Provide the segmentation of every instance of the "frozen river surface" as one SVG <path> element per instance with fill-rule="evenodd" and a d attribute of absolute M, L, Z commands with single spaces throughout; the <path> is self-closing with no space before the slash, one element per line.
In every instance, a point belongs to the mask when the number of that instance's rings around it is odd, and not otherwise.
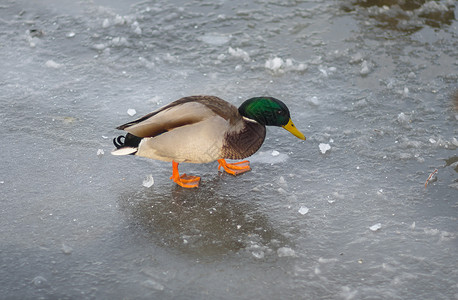
<path fill-rule="evenodd" d="M 458 153 L 458 46 L 457 7 L 455 1 L 363 1 L 355 0 L 333 1 L 192 1 L 94 1 L 7 0 L 0 2 L 0 111 L 1 137 L 0 297 L 9 299 L 458 299 Z M 287 102 L 296 126 L 308 137 L 302 142 L 280 128 L 269 128 L 264 146 L 251 158 L 253 171 L 238 177 L 218 173 L 216 164 L 195 165 L 181 164 L 181 171 L 203 176 L 199 190 L 185 190 L 170 182 L 171 164 L 134 157 L 111 157 L 112 138 L 121 133 L 113 128 L 181 97 L 196 94 L 214 94 L 236 105 L 253 96 L 269 95 Z M 152 174 L 155 183 L 149 188 L 142 184 Z M 426 188 L 425 183 L 431 173 L 437 169 Z"/>

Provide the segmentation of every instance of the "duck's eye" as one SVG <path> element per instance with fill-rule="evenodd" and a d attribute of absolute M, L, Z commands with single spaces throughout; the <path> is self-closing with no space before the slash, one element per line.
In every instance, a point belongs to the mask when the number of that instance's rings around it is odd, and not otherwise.
<path fill-rule="evenodd" d="M 278 110 L 277 113 L 278 114 L 280 115 L 284 112 L 282 110 Z"/>

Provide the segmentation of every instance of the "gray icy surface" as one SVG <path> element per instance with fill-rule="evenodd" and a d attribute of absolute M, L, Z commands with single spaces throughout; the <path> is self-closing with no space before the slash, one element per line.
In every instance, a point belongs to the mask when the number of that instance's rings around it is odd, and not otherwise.
<path fill-rule="evenodd" d="M 0 3 L 0 112 L 1 136 L 0 294 L 6 299 L 428 299 L 458 299 L 457 223 L 458 69 L 457 7 L 455 1 L 376 1 L 321 1 L 179 1 L 95 1 L 7 0 Z M 303 142 L 280 128 L 269 128 L 265 144 L 251 159 L 253 171 L 238 177 L 217 173 L 217 165 L 180 165 L 180 171 L 202 176 L 202 186 L 197 190 L 184 190 L 170 182 L 171 164 L 139 158 L 110 156 L 112 138 L 120 133 L 113 128 L 185 95 L 208 94 L 220 96 L 236 105 L 253 96 L 270 95 L 287 102 L 296 125 L 308 138 Z M 151 173 L 155 182 L 150 188 L 143 185 Z M 437 172 L 425 189 L 425 181 L 436 168 Z M 129 108 L 137 111 L 135 116 L 128 115 Z"/>

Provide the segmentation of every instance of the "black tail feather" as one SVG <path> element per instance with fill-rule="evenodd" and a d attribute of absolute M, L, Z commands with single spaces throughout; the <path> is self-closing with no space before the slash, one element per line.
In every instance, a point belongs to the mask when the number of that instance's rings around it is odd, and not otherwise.
<path fill-rule="evenodd" d="M 117 136 L 119 137 L 113 139 L 113 143 L 117 149 L 119 149 L 123 147 L 138 147 L 139 144 L 142 139 L 142 138 L 136 136 L 129 133 L 127 133 L 126 136 Z"/>

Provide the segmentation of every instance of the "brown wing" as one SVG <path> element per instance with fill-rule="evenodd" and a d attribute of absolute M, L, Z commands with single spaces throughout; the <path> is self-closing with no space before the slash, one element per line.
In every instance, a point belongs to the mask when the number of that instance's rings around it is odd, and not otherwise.
<path fill-rule="evenodd" d="M 136 120 L 117 127 L 117 129 L 124 130 L 138 137 L 153 137 L 182 126 L 189 125 L 199 122 L 213 116 L 218 115 L 232 123 L 241 118 L 236 107 L 229 103 L 217 97 L 211 96 L 193 96 L 191 97 L 185 97 L 171 103 L 159 109 Z"/>

